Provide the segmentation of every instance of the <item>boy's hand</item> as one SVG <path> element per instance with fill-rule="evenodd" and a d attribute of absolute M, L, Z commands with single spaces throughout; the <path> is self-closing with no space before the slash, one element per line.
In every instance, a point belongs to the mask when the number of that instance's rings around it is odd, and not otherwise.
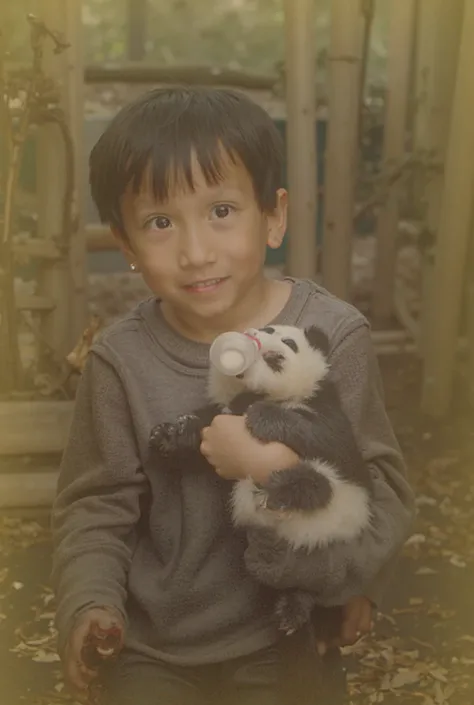
<path fill-rule="evenodd" d="M 217 415 L 209 427 L 202 430 L 201 452 L 215 469 L 217 474 L 228 480 L 235 480 L 250 477 L 257 483 L 264 484 L 272 472 L 285 469 L 297 463 L 299 459 L 297 455 L 283 444 L 275 443 L 264 444 L 253 437 L 247 429 L 244 416 L 224 415 Z"/>
<path fill-rule="evenodd" d="M 352 645 L 357 642 L 359 638 L 371 632 L 373 628 L 373 606 L 371 601 L 367 598 L 363 596 L 358 596 L 350 599 L 343 609 L 343 618 L 340 635 L 329 643 L 318 642 L 318 653 L 323 656 L 329 647 L 339 647 Z"/>
<path fill-rule="evenodd" d="M 66 679 L 76 690 L 86 692 L 97 675 L 100 664 L 117 656 L 123 645 L 124 625 L 122 616 L 115 609 L 104 607 L 99 607 L 88 610 L 79 616 L 72 630 L 65 650 L 64 665 Z"/>

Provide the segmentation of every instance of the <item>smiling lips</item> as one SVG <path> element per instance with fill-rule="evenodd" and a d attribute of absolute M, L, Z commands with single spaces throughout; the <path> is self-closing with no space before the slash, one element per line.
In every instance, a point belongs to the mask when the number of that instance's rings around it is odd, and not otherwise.
<path fill-rule="evenodd" d="M 212 292 L 219 288 L 222 283 L 226 281 L 228 277 L 218 278 L 209 279 L 198 281 L 184 287 L 186 290 L 192 293 L 205 293 Z"/>

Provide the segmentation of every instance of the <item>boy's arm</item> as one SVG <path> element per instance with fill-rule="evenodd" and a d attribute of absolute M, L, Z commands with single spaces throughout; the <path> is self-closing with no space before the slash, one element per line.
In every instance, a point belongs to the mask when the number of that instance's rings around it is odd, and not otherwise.
<path fill-rule="evenodd" d="M 248 570 L 260 581 L 277 588 L 300 587 L 314 592 L 322 605 L 345 604 L 352 596 L 365 595 L 378 605 L 381 594 L 391 572 L 391 567 L 411 529 L 414 513 L 413 493 L 406 479 L 406 471 L 402 455 L 386 413 L 378 364 L 373 348 L 368 324 L 364 323 L 347 333 L 338 344 L 331 356 L 331 375 L 338 388 L 343 408 L 351 423 L 363 456 L 369 467 L 374 481 L 373 522 L 356 540 L 344 544 L 338 543 L 323 549 L 306 550 L 302 549 L 295 551 L 272 531 L 257 528 L 248 530 L 249 543 L 245 558 Z"/>
<path fill-rule="evenodd" d="M 140 497 L 145 485 L 145 478 L 141 470 L 128 404 L 120 379 L 112 366 L 91 351 L 78 388 L 72 425 L 61 464 L 57 493 L 52 512 L 52 525 L 54 549 L 52 574 L 57 600 L 56 624 L 59 632 L 59 652 L 63 651 L 75 618 L 87 608 L 105 606 L 116 609 L 124 616 L 127 574 L 135 539 L 135 532 L 140 513 Z"/>

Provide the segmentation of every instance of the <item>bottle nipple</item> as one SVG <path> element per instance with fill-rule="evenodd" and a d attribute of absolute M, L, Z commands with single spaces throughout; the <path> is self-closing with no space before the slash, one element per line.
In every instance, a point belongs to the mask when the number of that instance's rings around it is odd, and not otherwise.
<path fill-rule="evenodd" d="M 258 340 L 243 333 L 231 331 L 219 335 L 213 342 L 210 349 L 210 361 L 218 371 L 227 376 L 236 376 L 246 371 L 257 359 L 259 351 L 259 344 Z"/>

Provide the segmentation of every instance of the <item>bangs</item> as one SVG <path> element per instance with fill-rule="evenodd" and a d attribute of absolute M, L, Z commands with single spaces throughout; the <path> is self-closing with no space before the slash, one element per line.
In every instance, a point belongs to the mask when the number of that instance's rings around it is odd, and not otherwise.
<path fill-rule="evenodd" d="M 128 187 L 137 194 L 147 182 L 159 202 L 167 202 L 170 192 L 177 188 L 195 190 L 193 171 L 197 163 L 208 185 L 216 185 L 223 179 L 229 163 L 241 162 L 251 177 L 259 206 L 264 210 L 274 210 L 276 203 L 276 192 L 281 184 L 283 152 L 279 134 L 267 113 L 259 106 L 237 92 L 199 89 L 161 89 L 146 94 L 117 115 L 92 150 L 90 161 L 90 183 L 92 196 L 97 206 L 101 220 L 122 229 L 120 201 Z"/>
<path fill-rule="evenodd" d="M 224 179 L 230 161 L 235 165 L 238 161 L 238 156 L 229 146 L 225 146 L 215 133 L 206 135 L 201 132 L 198 136 L 185 132 L 183 138 L 178 134 L 172 135 L 173 139 L 162 141 L 158 138 L 141 154 L 132 147 L 125 171 L 125 189 L 129 184 L 135 194 L 139 192 L 145 184 L 150 186 L 152 193 L 159 202 L 164 203 L 168 200 L 170 192 L 181 190 L 195 190 L 195 166 L 199 167 L 207 184 L 212 187 Z"/>

